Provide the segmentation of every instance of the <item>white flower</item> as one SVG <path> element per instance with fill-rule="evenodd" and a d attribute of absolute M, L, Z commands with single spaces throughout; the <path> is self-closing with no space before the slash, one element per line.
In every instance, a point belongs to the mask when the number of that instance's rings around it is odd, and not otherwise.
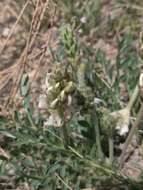
<path fill-rule="evenodd" d="M 42 93 L 39 97 L 38 108 L 41 109 L 47 109 L 47 105 L 48 107 L 47 102 L 47 96 L 43 94 Z"/>
<path fill-rule="evenodd" d="M 47 88 L 46 93 L 48 95 L 53 91 L 54 87 L 53 86 L 49 86 L 49 88 Z"/>
<path fill-rule="evenodd" d="M 58 114 L 56 113 L 52 113 L 49 117 L 44 124 L 44 127 L 52 126 L 57 127 L 61 127 L 62 125 L 62 120 Z"/>
<path fill-rule="evenodd" d="M 104 101 L 102 99 L 95 97 L 94 100 L 94 104 L 97 105 L 104 104 Z"/>
<path fill-rule="evenodd" d="M 70 106 L 71 106 L 72 102 L 72 96 L 70 95 L 68 95 L 68 101 L 67 105 Z"/>
<path fill-rule="evenodd" d="M 7 37 L 9 35 L 10 29 L 8 28 L 4 28 L 2 35 L 5 37 Z"/>
<path fill-rule="evenodd" d="M 51 73 L 47 73 L 45 81 L 46 90 L 47 89 L 51 86 L 49 81 L 51 77 Z"/>
<path fill-rule="evenodd" d="M 87 18 L 84 16 L 80 18 L 80 22 L 84 24 L 87 22 Z"/>
<path fill-rule="evenodd" d="M 126 135 L 129 131 L 129 127 L 128 123 L 122 123 L 122 125 L 117 125 L 116 128 L 118 130 L 118 134 L 121 136 L 122 136 Z"/>
<path fill-rule="evenodd" d="M 79 34 L 82 34 L 83 32 L 84 31 L 80 28 L 78 31 Z"/>
<path fill-rule="evenodd" d="M 128 108 L 123 108 L 125 109 L 122 109 L 118 111 L 112 112 L 111 115 L 113 117 L 116 119 L 117 119 L 116 129 L 117 129 L 119 135 L 122 136 L 126 135 L 129 131 L 130 117 L 130 113 Z"/>

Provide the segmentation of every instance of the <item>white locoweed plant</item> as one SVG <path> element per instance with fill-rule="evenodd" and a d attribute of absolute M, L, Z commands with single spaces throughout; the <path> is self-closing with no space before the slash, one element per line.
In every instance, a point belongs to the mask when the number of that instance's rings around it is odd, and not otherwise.
<path fill-rule="evenodd" d="M 136 100 L 138 96 L 139 91 L 138 84 L 135 88 L 133 93 L 130 99 L 130 100 L 125 108 L 112 112 L 111 113 L 109 109 L 102 107 L 104 108 L 99 108 L 99 112 L 102 113 L 102 117 L 101 118 L 100 123 L 102 126 L 104 133 L 108 136 L 109 148 L 109 161 L 111 164 L 114 160 L 114 138 L 116 134 L 120 134 L 118 135 L 125 137 L 129 132 L 129 126 L 131 122 L 131 110 L 136 101 Z"/>
<path fill-rule="evenodd" d="M 138 86 L 138 84 L 135 88 L 133 93 L 131 97 L 129 102 L 128 103 L 126 107 L 120 110 L 115 111 L 110 114 L 111 116 L 112 117 L 116 119 L 117 120 L 116 124 L 116 128 L 120 136 L 124 136 L 129 132 L 129 128 L 130 120 L 131 110 L 137 98 L 139 90 Z"/>
<path fill-rule="evenodd" d="M 70 143 L 70 135 L 68 131 L 68 125 L 72 117 L 77 114 L 80 114 L 81 109 L 85 110 L 89 113 L 93 130 L 95 134 L 95 138 L 96 142 L 98 157 L 103 159 L 103 154 L 101 148 L 100 136 L 98 123 L 96 113 L 95 105 L 94 101 L 95 97 L 94 93 L 90 87 L 86 83 L 85 75 L 88 66 L 86 63 L 82 63 L 80 56 L 80 50 L 78 42 L 72 29 L 69 25 L 63 25 L 60 30 L 60 35 L 61 45 L 64 51 L 64 63 L 61 61 L 57 61 L 53 67 L 52 72 L 47 74 L 45 81 L 44 88 L 45 95 L 41 101 L 45 102 L 45 96 L 46 98 L 46 102 L 48 111 L 50 114 L 45 123 L 47 126 L 51 125 L 57 127 L 61 127 L 65 146 L 67 147 Z M 82 104 L 78 104 L 81 98 L 84 100 Z M 41 106 L 43 102 L 39 102 L 39 106 Z"/>
<path fill-rule="evenodd" d="M 60 28 L 60 38 L 61 46 L 63 51 L 62 60 L 58 59 L 53 66 L 52 72 L 47 74 L 45 81 L 44 88 L 44 95 L 39 103 L 39 106 L 42 106 L 42 100 L 45 106 L 45 101 L 49 116 L 45 122 L 45 126 L 50 126 L 61 127 L 64 144 L 67 148 L 71 140 L 69 132 L 69 123 L 73 116 L 80 113 L 82 109 L 82 118 L 86 116 L 87 111 L 90 116 L 90 124 L 93 128 L 97 150 L 98 158 L 102 159 L 104 155 L 103 154 L 101 143 L 102 138 L 101 138 L 99 126 L 101 126 L 108 137 L 109 151 L 109 160 L 111 164 L 114 159 L 114 137 L 117 133 L 121 136 L 125 136 L 129 131 L 130 117 L 130 113 L 133 105 L 136 100 L 138 93 L 138 87 L 136 87 L 133 93 L 127 106 L 123 109 L 111 112 L 106 108 L 101 108 L 99 112 L 100 112 L 102 116 L 99 123 L 95 100 L 95 94 L 92 88 L 87 85 L 86 77 L 86 73 L 87 69 L 89 69 L 87 64 L 83 62 L 80 56 L 80 50 L 79 46 L 78 41 L 72 29 L 69 25 L 65 25 Z M 77 104 L 81 96 L 84 100 L 82 105 Z M 90 72 L 92 73 L 95 71 L 91 70 Z M 62 61 L 64 56 L 64 62 Z"/>

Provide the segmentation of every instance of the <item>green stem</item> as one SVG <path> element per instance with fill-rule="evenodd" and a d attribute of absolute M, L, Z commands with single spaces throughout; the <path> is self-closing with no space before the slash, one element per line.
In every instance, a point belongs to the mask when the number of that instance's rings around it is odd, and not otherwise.
<path fill-rule="evenodd" d="M 28 119 L 31 125 L 31 128 L 35 131 L 37 131 L 37 128 L 34 123 L 30 112 L 28 109 L 29 108 L 24 109 L 26 110 Z"/>
<path fill-rule="evenodd" d="M 55 173 L 57 174 L 55 174 L 58 179 L 62 182 L 67 189 L 72 190 L 73 190 L 63 179 L 58 175 L 60 174 Z"/>
<path fill-rule="evenodd" d="M 94 128 L 95 132 L 96 140 L 96 144 L 97 148 L 98 156 L 100 159 L 103 159 L 103 153 L 101 145 L 100 137 L 100 133 L 98 120 L 95 107 L 94 105 L 91 115 L 91 122 Z"/>
<path fill-rule="evenodd" d="M 112 170 L 108 168 L 98 164 L 93 161 L 89 159 L 84 157 L 83 155 L 78 152 L 73 148 L 69 146 L 69 147 L 71 151 L 72 152 L 82 160 L 89 165 L 97 169 L 103 170 L 102 171 L 112 175 L 115 175 L 115 172 Z"/>
<path fill-rule="evenodd" d="M 85 163 L 86 162 L 93 167 L 94 167 L 101 170 L 106 173 L 108 174 L 115 175 L 116 174 L 113 170 L 109 169 L 108 168 L 95 163 L 93 161 L 85 159 Z"/>
<path fill-rule="evenodd" d="M 62 130 L 64 142 L 64 146 L 66 147 L 70 144 L 69 139 L 69 137 L 67 129 L 66 122 L 64 121 L 62 126 Z"/>
<path fill-rule="evenodd" d="M 131 111 L 131 109 L 138 95 L 139 91 L 139 89 L 138 84 L 135 88 L 133 93 L 127 106 L 128 110 Z"/>
<path fill-rule="evenodd" d="M 114 157 L 114 147 L 113 140 L 113 136 L 110 136 L 108 140 L 109 142 L 109 158 L 111 165 L 113 163 Z"/>
<path fill-rule="evenodd" d="M 63 109 L 59 109 L 59 114 L 63 121 L 62 126 L 61 125 L 63 139 L 65 148 L 67 148 L 67 146 L 71 143 L 69 141 L 69 137 L 67 127 L 67 123 L 64 116 L 64 113 Z"/>

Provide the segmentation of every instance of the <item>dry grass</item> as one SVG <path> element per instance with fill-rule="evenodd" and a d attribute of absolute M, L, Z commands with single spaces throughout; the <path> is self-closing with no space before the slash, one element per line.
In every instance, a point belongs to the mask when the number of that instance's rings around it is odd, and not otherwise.
<path fill-rule="evenodd" d="M 14 100 L 18 91 L 21 78 L 24 72 L 27 72 L 27 68 L 32 68 L 33 66 L 29 64 L 29 59 L 34 59 L 34 58 L 31 54 L 31 50 L 32 50 L 36 43 L 37 38 L 40 34 L 41 40 L 42 38 L 45 40 L 45 44 L 42 45 L 42 49 L 39 49 L 38 54 L 34 55 L 36 59 L 39 58 L 35 66 L 34 64 L 34 71 L 30 71 L 36 74 L 30 74 L 31 80 L 31 81 L 35 80 L 35 78 L 39 71 L 40 64 L 45 56 L 46 51 L 49 44 L 52 38 L 49 36 L 53 35 L 53 33 L 51 29 L 49 33 L 48 31 L 45 38 L 45 34 L 40 32 L 40 28 L 43 23 L 44 17 L 47 12 L 49 5 L 51 10 L 51 2 L 48 0 L 44 1 L 40 0 L 36 0 L 35 5 L 32 4 L 32 1 L 27 0 L 25 4 L 23 5 L 19 14 L 18 14 L 14 11 L 19 9 L 18 5 L 15 2 L 13 6 L 9 7 L 11 5 L 7 4 L 4 10 L 8 10 L 10 9 L 13 14 L 16 18 L 16 20 L 9 33 L 7 37 L 1 45 L 0 51 L 0 55 L 2 56 L 9 45 L 12 39 L 17 27 L 21 26 L 21 21 L 23 21 L 23 17 L 25 18 L 25 12 L 27 8 L 28 10 L 28 6 L 33 6 L 32 11 L 33 9 L 31 20 L 29 20 L 29 33 L 28 31 L 24 32 L 27 37 L 25 44 L 18 59 L 17 60 L 16 59 L 14 64 L 10 65 L 6 68 L 0 71 L 0 90 L 1 90 L 6 87 L 7 84 L 11 81 L 12 81 L 11 89 L 9 94 L 7 94 L 8 98 L 6 100 L 4 104 L 7 108 L 14 103 Z M 28 19 L 25 19 L 26 23 Z M 55 11 L 52 12 L 53 15 Z M 51 16 L 54 18 L 54 15 Z M 55 46 L 55 43 L 52 45 Z M 52 22 L 54 21 L 49 21 Z M 15 36 L 17 35 L 16 33 Z"/>

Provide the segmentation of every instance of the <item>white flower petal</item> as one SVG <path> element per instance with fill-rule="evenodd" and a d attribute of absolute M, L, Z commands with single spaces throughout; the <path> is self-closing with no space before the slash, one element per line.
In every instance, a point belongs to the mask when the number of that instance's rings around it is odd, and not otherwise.
<path fill-rule="evenodd" d="M 54 114 L 51 114 L 44 124 L 44 126 L 49 126 L 60 127 L 62 125 L 62 121 L 58 114 L 52 113 Z"/>
<path fill-rule="evenodd" d="M 84 16 L 80 18 L 81 23 L 85 24 L 87 22 L 87 18 Z"/>
<path fill-rule="evenodd" d="M 119 131 L 118 132 L 119 135 L 121 136 L 125 136 L 129 131 L 129 125 L 125 123 L 123 125 L 119 126 L 116 127 L 117 130 L 117 127 Z"/>
<path fill-rule="evenodd" d="M 39 96 L 38 108 L 41 109 L 47 109 L 47 99 L 46 95 L 42 94 Z"/>

